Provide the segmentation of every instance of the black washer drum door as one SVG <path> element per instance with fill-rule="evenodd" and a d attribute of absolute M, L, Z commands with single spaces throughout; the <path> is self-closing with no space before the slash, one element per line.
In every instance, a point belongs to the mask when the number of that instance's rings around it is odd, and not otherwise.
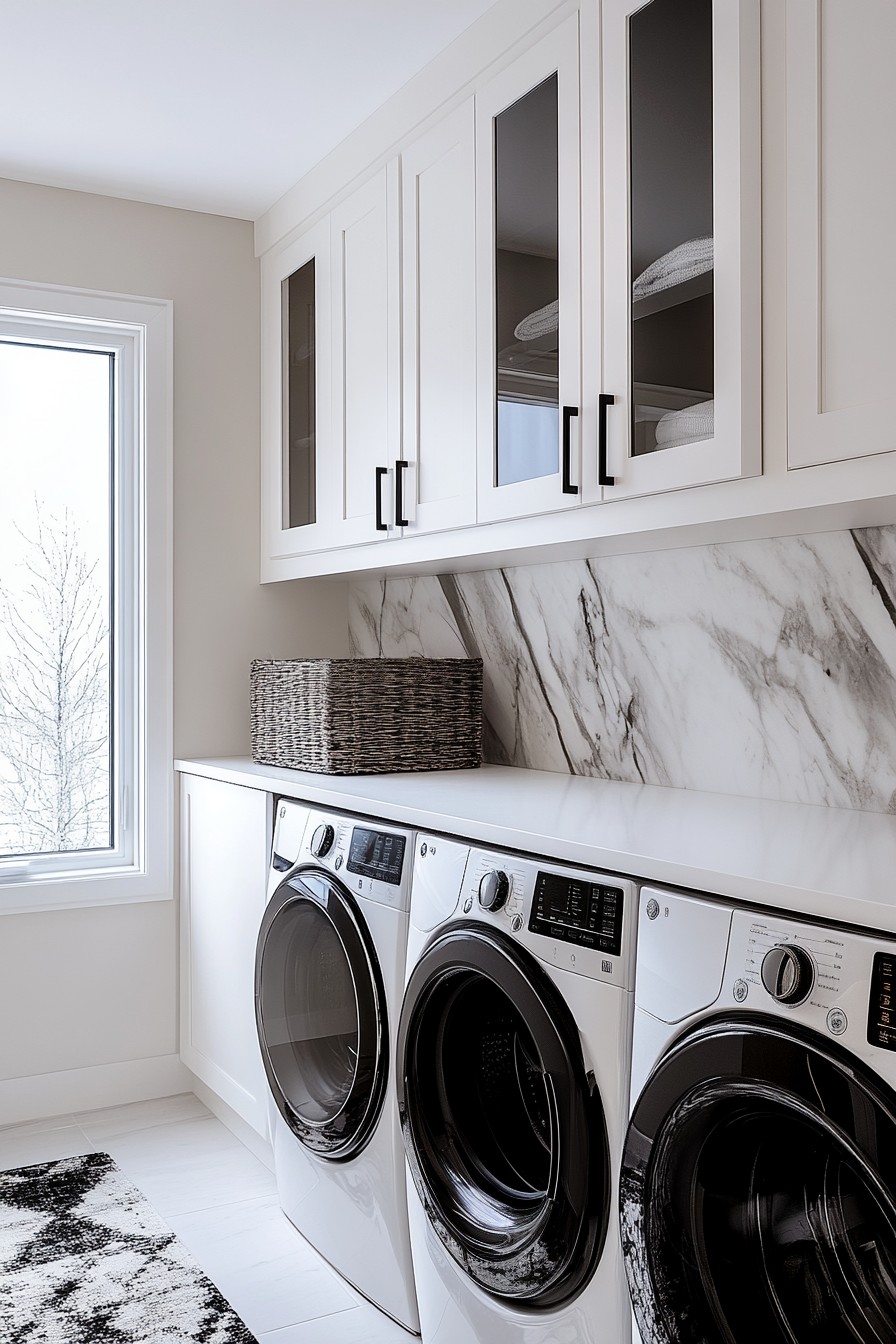
<path fill-rule="evenodd" d="M 476 925 L 458 924 L 445 931 L 425 951 L 408 982 L 399 1026 L 397 1084 L 400 1115 L 411 1174 L 432 1227 L 451 1256 L 480 1287 L 497 1298 L 534 1311 L 556 1307 L 576 1296 L 592 1275 L 605 1239 L 610 1200 L 606 1130 L 600 1098 L 585 1071 L 578 1030 L 566 1003 L 538 963 L 506 937 Z"/>
<path fill-rule="evenodd" d="M 896 1339 L 896 1095 L 855 1057 L 816 1034 L 772 1018 L 746 1015 L 708 1020 L 681 1037 L 658 1064 L 635 1106 L 624 1152 L 620 1199 L 623 1248 L 634 1309 L 645 1344 L 892 1344 Z"/>
<path fill-rule="evenodd" d="M 278 1110 L 299 1140 L 311 1151 L 331 1160 L 345 1160 L 357 1154 L 367 1144 L 381 1113 L 388 1071 L 388 1042 L 385 994 L 376 954 L 365 921 L 351 895 L 328 874 L 311 868 L 298 870 L 277 888 L 267 907 L 258 937 L 255 977 L 256 1022 L 264 1067 Z"/>

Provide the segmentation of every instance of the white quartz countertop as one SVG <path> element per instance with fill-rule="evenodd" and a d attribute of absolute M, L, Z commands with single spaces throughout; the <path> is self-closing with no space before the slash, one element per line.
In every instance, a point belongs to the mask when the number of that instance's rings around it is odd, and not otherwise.
<path fill-rule="evenodd" d="M 477 770 L 342 777 L 258 765 L 246 758 L 178 760 L 177 770 L 495 846 L 572 862 L 625 875 L 868 928 L 896 932 L 896 816 L 601 780 L 516 768 L 485 766 Z"/>

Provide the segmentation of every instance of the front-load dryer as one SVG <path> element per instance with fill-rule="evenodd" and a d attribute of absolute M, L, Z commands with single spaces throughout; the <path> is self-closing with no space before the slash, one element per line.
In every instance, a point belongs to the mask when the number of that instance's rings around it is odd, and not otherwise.
<path fill-rule="evenodd" d="M 351 818 L 282 799 L 277 806 L 268 902 L 258 937 L 255 980 L 256 1019 L 263 1061 L 271 1091 L 270 1118 L 276 1177 L 281 1206 L 294 1225 L 351 1284 L 408 1330 L 419 1331 L 409 1239 L 403 1152 L 392 1081 L 396 1029 L 404 981 L 413 833 L 378 821 Z"/>
<path fill-rule="evenodd" d="M 396 1081 L 409 1170 L 408 1199 L 423 1344 L 622 1344 L 629 1336 L 630 1319 L 615 1212 L 618 1167 L 627 1116 L 633 978 L 635 890 L 628 881 L 550 861 L 475 848 L 439 836 L 417 834 L 406 987 L 399 1028 Z"/>
<path fill-rule="evenodd" d="M 634 1106 L 624 1154 L 620 1208 L 626 1264 L 640 1339 L 649 1344 L 892 1344 L 896 1333 L 896 940 L 698 897 L 645 888 L 641 893 L 632 1087 Z"/>

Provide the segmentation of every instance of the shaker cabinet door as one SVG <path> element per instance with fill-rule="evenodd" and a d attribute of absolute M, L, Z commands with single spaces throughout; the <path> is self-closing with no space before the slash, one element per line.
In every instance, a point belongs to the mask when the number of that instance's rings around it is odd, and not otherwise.
<path fill-rule="evenodd" d="M 402 152 L 403 421 L 402 444 L 401 493 L 407 536 L 474 523 L 476 519 L 476 354 L 475 137 L 474 107 L 472 97 Z"/>
<path fill-rule="evenodd" d="M 791 468 L 896 451 L 896 427 L 889 395 L 896 363 L 896 271 L 890 257 L 896 213 L 896 87 L 893 80 L 893 58 L 896 51 L 896 5 L 887 0 L 787 0 L 787 291 L 788 457 Z"/>
<path fill-rule="evenodd" d="M 325 220 L 285 247 L 266 255 L 262 261 L 262 579 L 288 577 L 284 569 L 289 557 L 332 545 L 330 521 L 333 486 L 333 447 L 331 417 L 331 287 L 329 222 Z"/>
<path fill-rule="evenodd" d="M 481 522 L 551 512 L 580 503 L 580 211 L 578 14 L 574 14 L 509 66 L 476 94 L 477 311 L 478 417 L 478 517 Z"/>
<path fill-rule="evenodd" d="M 674 489 L 758 473 L 761 467 L 759 0 L 602 0 L 603 141 L 603 403 L 598 419 L 598 451 L 588 457 L 599 469 L 585 480 L 588 501 Z"/>
<path fill-rule="evenodd" d="M 397 535 L 393 481 L 394 465 L 400 454 L 400 286 L 398 161 L 394 159 L 332 211 L 330 218 L 333 286 L 333 429 L 336 476 L 334 530 L 335 544 L 350 545 Z"/>

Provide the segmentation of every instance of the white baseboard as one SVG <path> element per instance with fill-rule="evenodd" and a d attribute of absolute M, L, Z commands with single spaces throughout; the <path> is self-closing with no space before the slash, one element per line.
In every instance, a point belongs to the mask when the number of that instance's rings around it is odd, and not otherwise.
<path fill-rule="evenodd" d="M 195 1094 L 209 1109 L 264 1165 L 273 1171 L 273 1154 L 271 1144 L 199 1078 L 191 1074 L 190 1088 Z"/>
<path fill-rule="evenodd" d="M 162 1097 L 193 1090 L 194 1078 L 175 1053 L 162 1056 L 5 1080 L 0 1080 L 0 1125 L 19 1123 L 70 1113 Z"/>

